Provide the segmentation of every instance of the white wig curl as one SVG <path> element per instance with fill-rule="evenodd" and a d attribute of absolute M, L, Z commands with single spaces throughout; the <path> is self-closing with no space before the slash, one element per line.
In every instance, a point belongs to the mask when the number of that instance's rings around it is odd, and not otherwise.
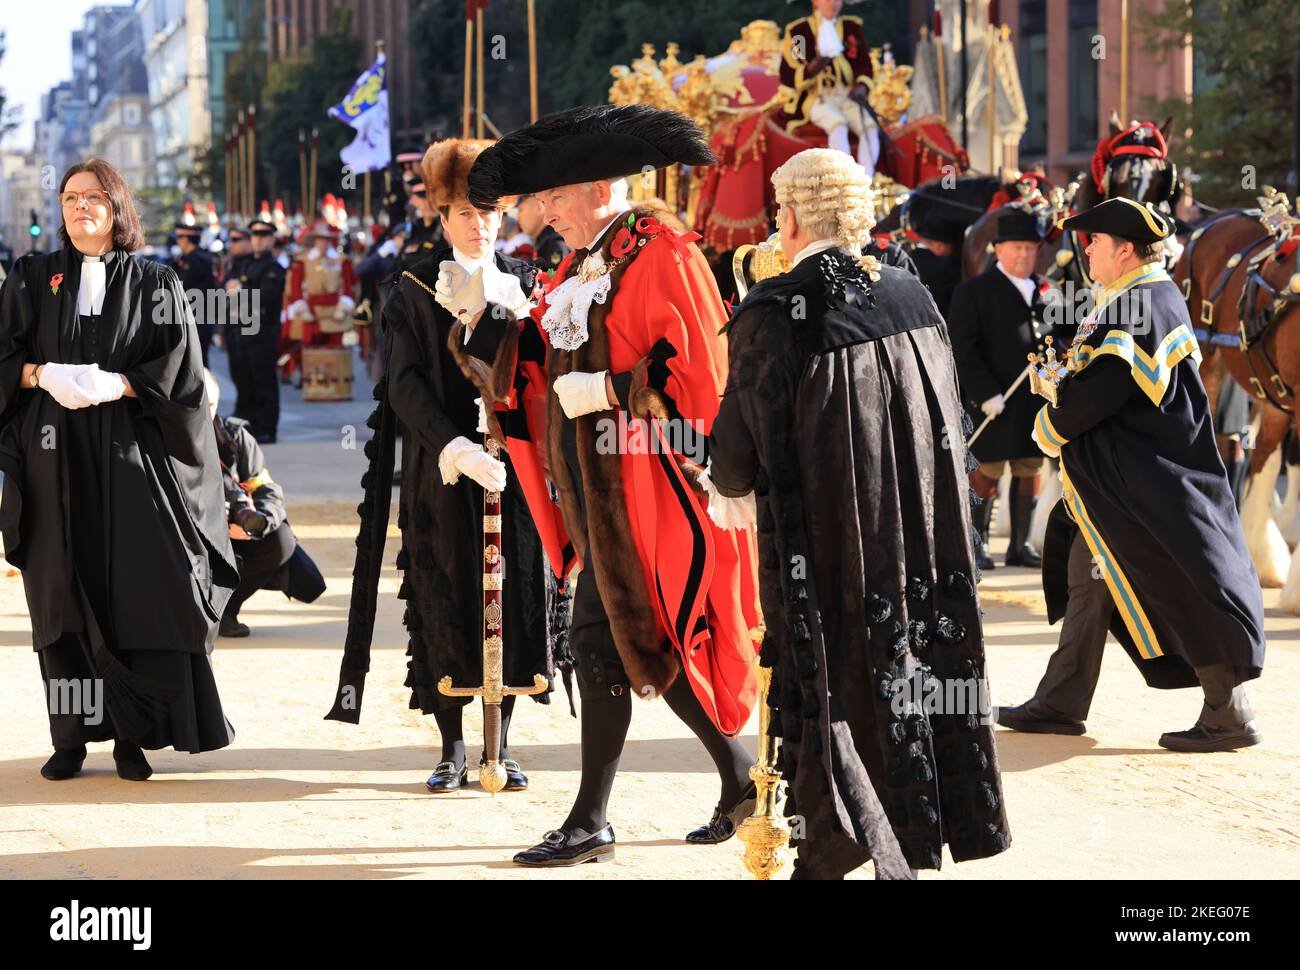
<path fill-rule="evenodd" d="M 803 230 L 820 239 L 833 239 L 857 257 L 870 241 L 874 224 L 874 190 L 865 169 L 846 153 L 832 149 L 808 149 L 793 156 L 772 175 L 776 203 L 791 208 Z"/>

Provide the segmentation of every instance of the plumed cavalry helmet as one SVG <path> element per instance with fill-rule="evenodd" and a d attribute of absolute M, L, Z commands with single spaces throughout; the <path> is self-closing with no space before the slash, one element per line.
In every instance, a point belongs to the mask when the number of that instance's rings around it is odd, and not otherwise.
<path fill-rule="evenodd" d="M 1141 243 L 1152 243 L 1165 239 L 1174 233 L 1176 227 L 1173 220 L 1151 204 L 1144 204 L 1125 198 L 1119 197 L 1107 200 L 1092 208 L 1063 222 L 1062 228 L 1085 233 L 1102 233 Z"/>
<path fill-rule="evenodd" d="M 540 192 L 562 185 L 615 179 L 675 164 L 705 166 L 717 163 L 700 128 L 683 114 L 639 104 L 619 105 L 606 104 L 569 110 L 543 117 L 534 124 L 506 135 L 479 156 L 469 176 L 469 201 L 481 208 L 494 206 L 500 198 Z"/>

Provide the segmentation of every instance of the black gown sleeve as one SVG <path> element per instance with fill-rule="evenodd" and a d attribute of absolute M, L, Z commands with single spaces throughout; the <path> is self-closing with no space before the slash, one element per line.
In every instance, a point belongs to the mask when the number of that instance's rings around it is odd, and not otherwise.
<path fill-rule="evenodd" d="M 769 466 L 776 429 L 791 425 L 798 379 L 796 362 L 803 359 L 794 342 L 788 319 L 775 304 L 742 309 L 729 328 L 729 369 L 728 382 L 709 438 L 710 479 L 720 495 L 735 497 L 752 492 L 760 468 Z"/>
<path fill-rule="evenodd" d="M 463 436 L 446 413 L 428 377 L 432 370 L 441 366 L 441 347 L 425 348 L 418 337 L 414 317 L 406 301 L 410 298 L 398 284 L 385 302 L 384 313 L 389 340 L 388 353 L 388 400 L 409 433 L 416 435 L 437 457 L 453 439 Z"/>
<path fill-rule="evenodd" d="M 26 257 L 22 257 L 14 265 L 0 290 L 0 421 L 6 420 L 19 402 L 22 389 L 22 368 L 29 359 L 29 336 L 33 324 L 31 303 L 25 280 Z"/>

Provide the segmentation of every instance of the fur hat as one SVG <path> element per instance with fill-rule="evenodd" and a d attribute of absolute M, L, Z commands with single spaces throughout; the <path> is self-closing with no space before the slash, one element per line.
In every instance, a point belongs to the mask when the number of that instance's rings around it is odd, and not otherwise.
<path fill-rule="evenodd" d="M 550 114 L 529 126 L 506 135 L 478 158 L 469 177 L 469 198 L 478 207 L 495 204 L 504 197 L 539 192 L 562 185 L 616 179 L 678 163 L 695 166 L 715 165 L 716 160 L 701 129 L 685 115 L 640 104 L 619 105 L 601 104 Z"/>
<path fill-rule="evenodd" d="M 455 200 L 469 198 L 468 179 L 471 170 L 480 154 L 494 143 L 489 140 L 457 139 L 452 138 L 434 143 L 426 151 L 420 166 L 429 203 L 439 210 L 452 204 Z"/>

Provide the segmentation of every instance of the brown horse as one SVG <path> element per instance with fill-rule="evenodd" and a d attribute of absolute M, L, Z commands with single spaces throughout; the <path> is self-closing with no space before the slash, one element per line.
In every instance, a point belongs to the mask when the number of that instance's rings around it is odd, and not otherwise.
<path fill-rule="evenodd" d="M 1281 246 L 1255 215 L 1231 211 L 1211 220 L 1193 234 L 1174 273 L 1175 282 L 1184 290 L 1202 353 L 1201 373 L 1210 401 L 1216 401 L 1225 374 L 1242 386 L 1260 408 L 1260 425 L 1250 463 L 1247 491 L 1242 508 L 1243 529 L 1263 587 L 1282 587 L 1288 572 L 1289 550 L 1272 521 L 1272 494 L 1281 460 L 1271 462 L 1288 431 L 1296 426 L 1295 388 L 1300 387 L 1300 330 L 1292 319 L 1300 317 L 1292 283 L 1297 270 L 1295 247 Z M 1247 317 L 1247 333 L 1256 328 L 1262 332 L 1242 351 L 1242 316 Z"/>
<path fill-rule="evenodd" d="M 1110 134 L 1099 142 L 1090 172 L 1080 178 L 1078 190 L 1069 204 L 1076 213 L 1085 211 L 1108 198 L 1124 197 L 1143 202 L 1172 202 L 1178 190 L 1177 166 L 1168 158 L 1167 139 L 1172 129 L 1173 117 L 1168 117 L 1159 127 L 1153 122 L 1141 122 L 1124 129 L 1116 112 L 1112 111 L 1109 124 Z M 986 271 L 992 264 L 991 240 L 995 237 L 999 210 L 995 209 L 984 214 L 971 225 L 963 245 L 963 268 L 965 279 Z M 1037 269 L 1040 275 L 1047 275 L 1056 264 L 1058 248 L 1050 245 L 1043 247 Z M 1082 257 L 1082 246 L 1070 264 L 1076 286 L 1083 282 L 1077 273 L 1078 262 Z"/>

